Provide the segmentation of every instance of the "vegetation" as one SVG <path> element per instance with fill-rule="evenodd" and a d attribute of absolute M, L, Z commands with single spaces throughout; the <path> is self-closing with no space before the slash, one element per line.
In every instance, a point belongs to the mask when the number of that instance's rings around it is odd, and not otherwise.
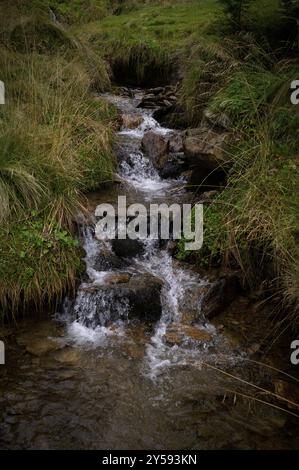
<path fill-rule="evenodd" d="M 0 237 L 1 241 L 0 274 L 0 317 L 8 317 L 29 309 L 41 307 L 45 301 L 55 305 L 67 287 L 74 287 L 76 276 L 81 266 L 81 252 L 75 239 L 75 222 L 78 214 L 84 212 L 84 193 L 97 187 L 103 182 L 111 179 L 114 164 L 112 148 L 114 111 L 103 101 L 94 97 L 94 92 L 108 87 L 110 82 L 107 67 L 101 58 L 88 46 L 77 39 L 61 25 L 51 21 L 45 12 L 32 9 L 29 16 L 16 16 L 14 7 L 14 20 L 1 25 L 1 78 L 6 84 L 6 104 L 0 108 L 0 215 L 1 220 Z M 27 2 L 21 2 L 21 11 L 27 7 Z"/>

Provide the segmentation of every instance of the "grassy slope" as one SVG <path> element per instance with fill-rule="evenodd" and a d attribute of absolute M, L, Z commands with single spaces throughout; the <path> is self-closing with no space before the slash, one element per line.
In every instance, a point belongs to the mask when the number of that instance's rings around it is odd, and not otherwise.
<path fill-rule="evenodd" d="M 84 192 L 96 188 L 101 182 L 110 180 L 114 164 L 112 151 L 114 111 L 104 102 L 94 99 L 94 91 L 109 87 L 109 77 L 103 60 L 88 46 L 84 44 L 62 27 L 50 21 L 46 10 L 33 10 L 29 2 L 19 2 L 18 8 L 7 2 L 5 20 L 1 25 L 0 65 L 2 70 L 1 79 L 6 83 L 6 103 L 0 110 L 0 315 L 3 318 L 40 306 L 46 301 L 52 304 L 59 299 L 67 286 L 73 287 L 81 264 L 81 252 L 74 237 L 74 216 L 84 208 Z"/>

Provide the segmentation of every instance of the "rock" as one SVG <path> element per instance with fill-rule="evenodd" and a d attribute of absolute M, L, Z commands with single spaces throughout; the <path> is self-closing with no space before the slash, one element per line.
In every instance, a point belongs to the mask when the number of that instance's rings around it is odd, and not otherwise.
<path fill-rule="evenodd" d="M 172 155 L 164 157 L 161 158 L 155 166 L 159 173 L 162 178 L 175 178 L 181 175 L 184 171 L 186 167 L 185 162 L 181 159 L 181 155 L 173 155 L 172 153 Z"/>
<path fill-rule="evenodd" d="M 197 341 L 206 342 L 210 342 L 212 339 L 212 335 L 205 330 L 199 329 L 197 327 L 189 326 L 185 325 L 187 326 L 184 326 L 184 331 L 185 335 L 189 337 L 191 339 Z"/>
<path fill-rule="evenodd" d="M 153 108 L 157 106 L 157 95 L 156 95 L 153 93 L 149 93 L 144 96 L 138 106 L 138 108 Z"/>
<path fill-rule="evenodd" d="M 213 318 L 225 310 L 233 301 L 236 297 L 241 292 L 241 288 L 238 276 L 233 273 L 222 277 L 211 285 L 207 290 L 203 297 L 201 311 L 208 320 Z"/>
<path fill-rule="evenodd" d="M 183 324 L 187 324 L 192 323 L 197 320 L 199 315 L 198 311 L 194 310 L 189 310 L 182 312 L 181 320 Z"/>
<path fill-rule="evenodd" d="M 122 114 L 121 117 L 121 123 L 124 128 L 131 129 L 137 128 L 143 122 L 143 118 L 141 115 L 135 114 Z"/>
<path fill-rule="evenodd" d="M 56 361 L 60 362 L 61 363 L 74 363 L 78 362 L 80 356 L 78 350 L 68 347 L 67 347 L 55 353 L 54 357 Z"/>
<path fill-rule="evenodd" d="M 154 87 L 156 88 L 152 88 L 148 90 L 148 93 L 152 95 L 158 95 L 164 92 L 165 90 L 165 88 L 163 87 Z"/>
<path fill-rule="evenodd" d="M 116 255 L 121 257 L 124 258 L 133 258 L 142 254 L 143 254 L 144 250 L 144 246 L 141 240 L 132 240 L 128 238 L 124 240 L 118 239 L 116 239 L 112 241 L 112 247 Z"/>
<path fill-rule="evenodd" d="M 142 148 L 145 154 L 153 161 L 154 165 L 159 164 L 159 160 L 163 157 L 169 153 L 169 144 L 167 139 L 163 136 L 152 131 L 150 131 L 145 133 L 142 142 Z"/>
<path fill-rule="evenodd" d="M 205 330 L 200 328 L 196 326 L 185 325 L 180 323 L 176 324 L 174 322 L 167 331 L 165 335 L 165 339 L 166 343 L 172 346 L 175 345 L 179 345 L 183 343 L 183 341 L 190 339 L 191 340 L 201 342 L 208 342 L 212 341 L 212 335 Z"/>
<path fill-rule="evenodd" d="M 93 266 L 95 270 L 100 272 L 103 271 L 107 271 L 115 269 L 122 269 L 126 267 L 127 267 L 128 263 L 124 260 L 118 257 L 116 254 L 109 250 L 106 250 L 102 249 L 95 262 Z"/>
<path fill-rule="evenodd" d="M 180 132 L 176 132 L 169 137 L 169 151 L 176 154 L 179 153 L 183 153 L 184 149 L 183 142 L 183 134 Z"/>
<path fill-rule="evenodd" d="M 105 276 L 104 281 L 105 284 L 123 284 L 129 282 L 132 276 L 132 274 L 128 273 L 110 273 Z"/>
<path fill-rule="evenodd" d="M 183 336 L 176 332 L 166 332 L 165 335 L 165 343 L 171 346 L 177 345 L 181 345 L 183 341 Z"/>
<path fill-rule="evenodd" d="M 13 328 L 5 327 L 1 327 L 0 330 L 0 339 L 6 338 L 13 335 L 14 334 L 14 330 Z"/>
<path fill-rule="evenodd" d="M 86 326 L 91 327 L 95 327 L 99 325 L 105 326 L 120 318 L 120 310 L 122 310 L 124 315 L 130 319 L 134 318 L 145 321 L 156 321 L 161 317 L 162 309 L 160 295 L 163 284 L 162 280 L 148 273 L 132 275 L 128 283 L 105 285 L 85 284 L 80 287 L 80 291 L 85 293 L 87 297 L 87 302 L 88 312 L 77 310 L 77 314 Z M 89 308 L 90 304 L 94 305 L 93 315 L 91 317 Z M 85 304 L 83 302 L 82 310 Z"/>
<path fill-rule="evenodd" d="M 200 187 L 200 191 L 207 191 L 215 188 L 219 189 L 225 181 L 226 174 L 221 170 L 213 171 L 207 170 L 199 166 L 193 166 L 192 170 L 190 171 L 189 176 L 187 180 L 187 189 L 194 191 L 194 189 Z"/>
<path fill-rule="evenodd" d="M 63 347 L 63 345 L 56 341 L 48 338 L 43 338 L 41 339 L 35 339 L 30 342 L 26 345 L 26 350 L 31 354 L 36 356 L 40 356 L 59 349 Z"/>
<path fill-rule="evenodd" d="M 184 150 L 186 157 L 192 167 L 193 166 L 212 171 L 229 165 L 229 160 L 225 151 L 225 145 L 228 141 L 230 134 L 228 133 L 217 133 L 212 130 L 198 129 L 192 129 L 188 131 L 184 141 Z"/>

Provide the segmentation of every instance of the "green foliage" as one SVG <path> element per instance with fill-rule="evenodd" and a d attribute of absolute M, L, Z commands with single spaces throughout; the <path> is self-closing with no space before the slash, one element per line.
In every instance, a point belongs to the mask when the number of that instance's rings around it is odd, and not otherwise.
<path fill-rule="evenodd" d="M 224 10 L 229 16 L 232 27 L 239 32 L 243 28 L 244 24 L 244 16 L 253 0 L 218 0 L 224 6 Z"/>
<path fill-rule="evenodd" d="M 78 248 L 78 242 L 72 237 L 70 233 L 56 225 L 50 226 L 33 210 L 28 219 L 20 223 L 11 224 L 10 227 L 3 227 L 0 231 L 0 311 L 4 317 L 10 318 L 11 313 L 20 313 L 25 312 L 30 303 L 33 309 L 41 308 L 44 302 L 55 302 L 61 298 L 66 287 L 73 288 L 75 283 L 76 272 L 81 269 L 81 252 Z"/>
<path fill-rule="evenodd" d="M 0 108 L 0 216 L 1 220 L 0 247 L 1 251 L 0 274 L 0 307 L 7 318 L 35 305 L 40 308 L 43 302 L 54 302 L 59 299 L 67 287 L 74 287 L 77 274 L 81 268 L 81 253 L 73 236 L 77 214 L 85 211 L 84 192 L 97 188 L 104 181 L 111 180 L 114 167 L 113 146 L 113 122 L 116 116 L 108 104 L 99 98 L 94 98 L 94 90 L 106 90 L 110 82 L 105 62 L 92 49 L 63 28 L 42 15 L 21 17 L 16 15 L 11 22 L 0 22 L 3 43 L 0 48 L 1 79 L 6 83 L 6 104 Z M 20 7 L 29 8 L 27 2 L 21 2 Z"/>

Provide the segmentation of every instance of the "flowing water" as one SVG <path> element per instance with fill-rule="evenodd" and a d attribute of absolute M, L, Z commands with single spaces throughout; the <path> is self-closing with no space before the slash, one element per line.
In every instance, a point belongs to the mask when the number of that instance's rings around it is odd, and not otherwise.
<path fill-rule="evenodd" d="M 289 426 L 287 415 L 268 406 L 238 399 L 229 392 L 239 390 L 235 380 L 223 375 L 219 370 L 255 380 L 255 371 L 247 370 L 246 355 L 238 345 L 225 336 L 201 315 L 201 296 L 209 281 L 179 262 L 174 260 L 165 245 L 153 240 L 146 241 L 142 252 L 127 260 L 117 259 L 109 241 L 97 241 L 94 235 L 94 225 L 83 227 L 81 237 L 86 254 L 86 271 L 75 298 L 65 300 L 63 310 L 52 319 L 24 323 L 20 328 L 7 359 L 7 365 L 1 369 L 0 402 L 3 415 L 0 430 L 0 444 L 2 448 L 99 449 L 212 449 L 235 448 L 290 448 L 298 446 L 298 439 Z M 116 203 L 118 195 L 126 195 L 129 202 L 141 202 L 147 205 L 152 202 L 187 202 L 190 196 L 184 189 L 184 180 L 161 179 L 150 160 L 141 152 L 141 139 L 148 129 L 166 136 L 174 131 L 163 128 L 153 119 L 151 111 L 137 108 L 142 92 L 136 90 L 132 98 L 106 95 L 107 100 L 112 102 L 123 112 L 142 115 L 142 122 L 137 129 L 122 129 L 119 134 L 119 144 L 121 151 L 118 173 L 121 182 L 108 191 L 96 193 L 90 196 L 90 211 L 102 202 Z M 138 281 L 145 275 L 157 278 L 163 283 L 161 293 L 161 310 L 155 322 L 148 323 L 130 317 L 130 303 L 126 297 L 117 295 L 117 289 L 111 280 L 124 276 Z"/>

